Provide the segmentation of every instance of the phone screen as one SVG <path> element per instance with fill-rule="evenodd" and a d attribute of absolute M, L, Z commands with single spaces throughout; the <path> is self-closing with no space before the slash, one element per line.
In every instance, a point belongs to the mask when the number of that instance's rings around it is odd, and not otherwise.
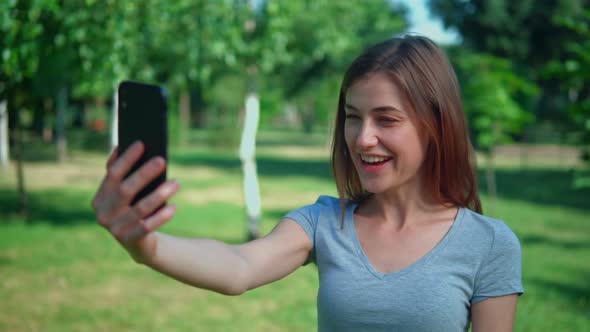
<path fill-rule="evenodd" d="M 138 140 L 142 141 L 145 146 L 145 152 L 127 176 L 139 169 L 141 165 L 156 156 L 160 156 L 167 160 L 167 99 L 165 90 L 161 86 L 129 81 L 124 81 L 118 87 L 118 147 L 120 156 L 133 143 Z M 150 193 L 166 180 L 166 170 L 133 198 L 132 205 Z"/>

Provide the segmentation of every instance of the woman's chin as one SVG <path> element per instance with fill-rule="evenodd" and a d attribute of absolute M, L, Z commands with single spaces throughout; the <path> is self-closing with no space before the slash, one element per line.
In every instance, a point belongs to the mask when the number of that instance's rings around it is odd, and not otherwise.
<path fill-rule="evenodd" d="M 364 183 L 363 186 L 364 189 L 369 193 L 373 194 L 377 194 L 382 193 L 390 189 L 382 184 L 368 183 Z"/>

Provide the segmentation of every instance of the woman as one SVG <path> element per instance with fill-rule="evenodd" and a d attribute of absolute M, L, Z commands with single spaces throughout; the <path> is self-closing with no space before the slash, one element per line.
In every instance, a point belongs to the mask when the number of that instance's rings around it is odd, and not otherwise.
<path fill-rule="evenodd" d="M 370 48 L 354 61 L 345 75 L 340 93 L 333 143 L 332 164 L 340 198 L 321 196 L 316 203 L 291 212 L 266 237 L 239 245 L 229 245 L 208 239 L 184 239 L 154 232 L 173 217 L 175 209 L 171 204 L 151 215 L 164 202 L 175 194 L 180 185 L 170 180 L 134 206 L 129 206 L 133 196 L 165 169 L 164 161 L 156 158 L 123 181 L 124 176 L 142 153 L 143 145 L 135 144 L 119 158 L 114 152 L 107 164 L 108 172 L 93 202 L 99 223 L 110 231 L 135 260 L 187 284 L 229 295 L 236 295 L 282 278 L 309 261 L 318 265 L 320 284 L 318 295 L 318 326 L 321 331 L 466 331 L 471 320 L 475 331 L 512 331 L 518 295 L 522 293 L 520 244 L 514 233 L 502 222 L 481 215 L 481 206 L 477 192 L 472 148 L 469 141 L 455 75 L 442 51 L 425 37 L 407 36 L 386 41 Z"/>

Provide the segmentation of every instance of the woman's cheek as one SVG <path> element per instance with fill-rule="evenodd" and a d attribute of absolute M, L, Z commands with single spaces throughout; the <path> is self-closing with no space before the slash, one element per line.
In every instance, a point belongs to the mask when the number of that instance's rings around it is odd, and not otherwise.
<path fill-rule="evenodd" d="M 355 138 L 354 130 L 354 126 L 351 124 L 347 123 L 345 126 L 344 131 L 345 141 L 349 149 L 353 148 L 354 146 L 354 136 Z"/>

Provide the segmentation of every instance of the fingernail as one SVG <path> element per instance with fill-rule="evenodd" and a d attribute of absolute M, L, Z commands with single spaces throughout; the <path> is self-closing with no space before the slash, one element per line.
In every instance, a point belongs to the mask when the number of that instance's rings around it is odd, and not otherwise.
<path fill-rule="evenodd" d="M 177 189 L 178 189 L 179 185 L 176 181 L 171 181 L 169 185 L 168 186 L 168 192 L 170 193 Z"/>
<path fill-rule="evenodd" d="M 175 179 L 174 179 L 171 181 L 173 186 L 178 189 L 180 188 L 180 183 Z"/>
<path fill-rule="evenodd" d="M 171 204 L 166 207 L 166 214 L 169 218 L 171 216 L 175 213 L 176 209 L 176 206 L 172 204 Z"/>
<path fill-rule="evenodd" d="M 163 160 L 161 158 L 157 157 L 152 160 L 152 165 L 155 167 L 159 167 L 163 164 Z"/>

